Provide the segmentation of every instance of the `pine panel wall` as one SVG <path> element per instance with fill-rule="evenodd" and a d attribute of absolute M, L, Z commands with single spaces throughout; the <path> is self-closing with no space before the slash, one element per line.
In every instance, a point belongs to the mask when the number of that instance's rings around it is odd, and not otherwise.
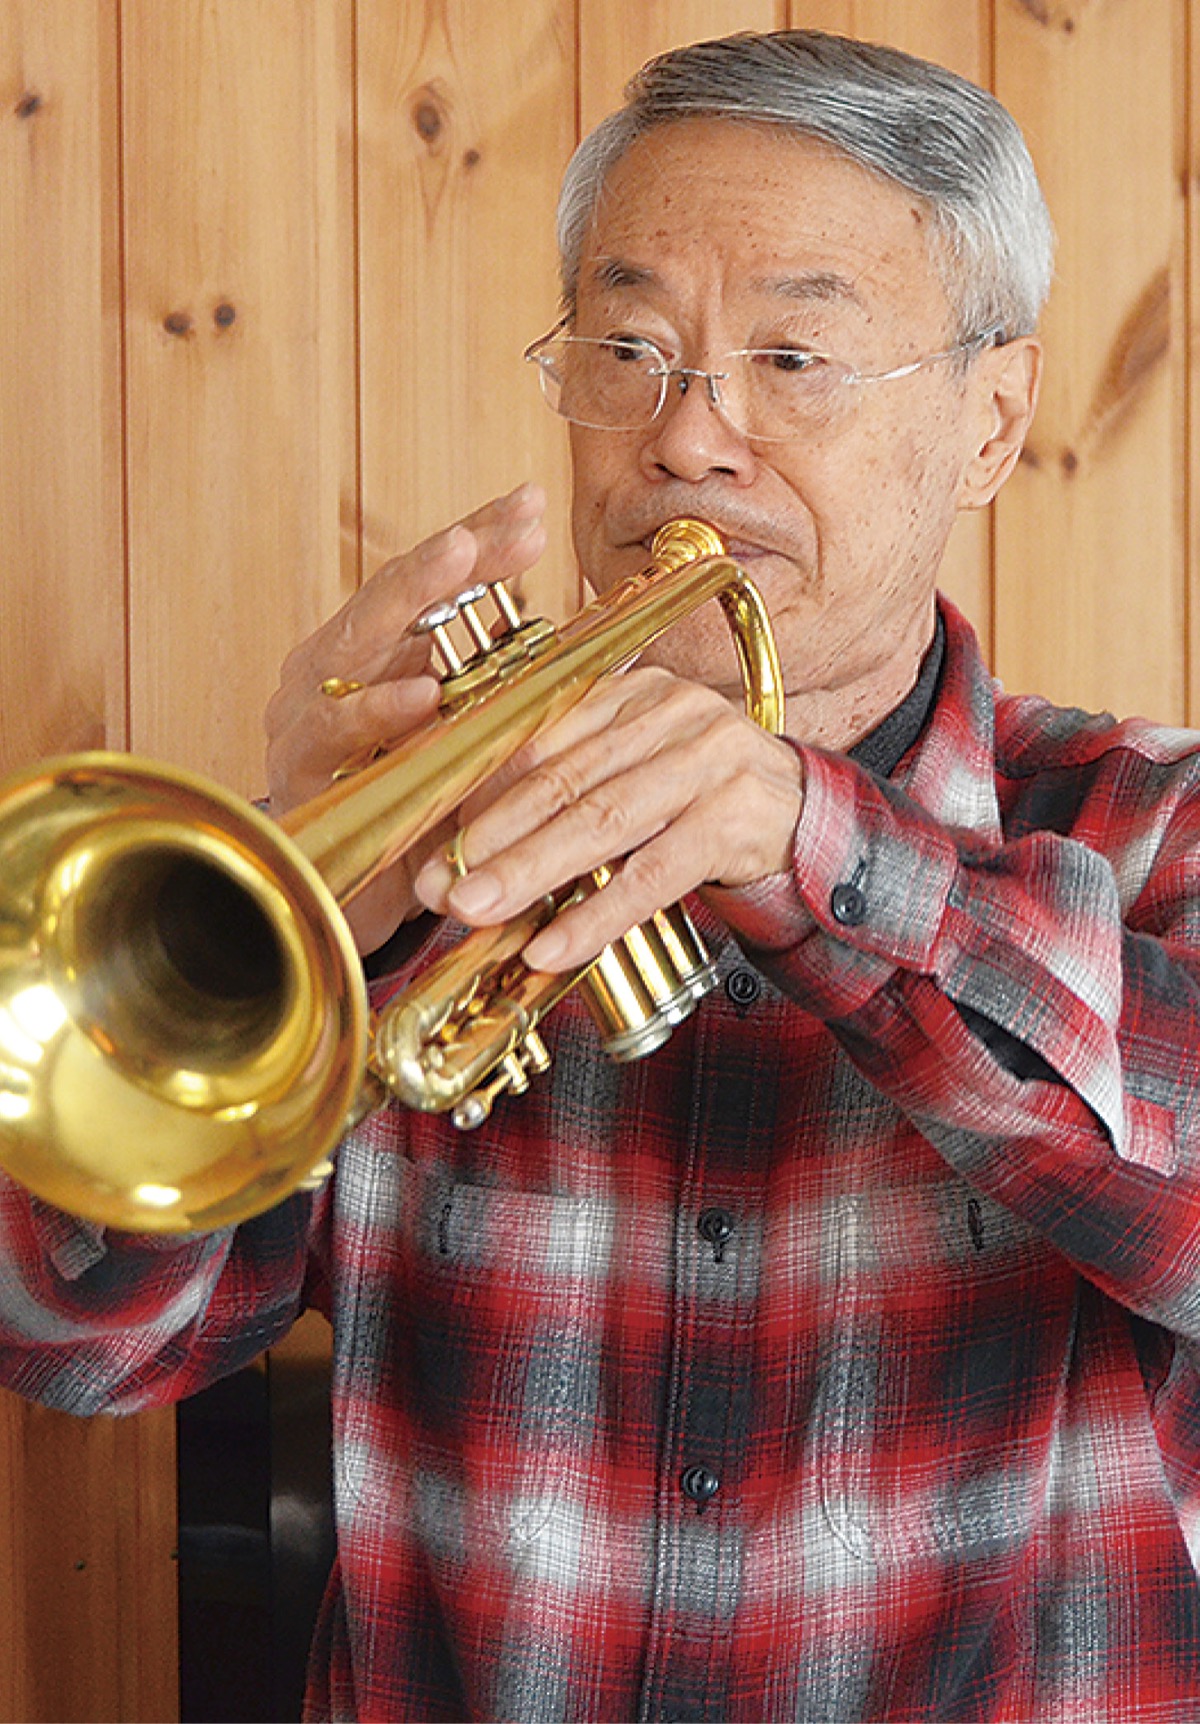
<path fill-rule="evenodd" d="M 565 524 L 566 450 L 519 353 L 556 315 L 551 223 L 558 173 L 576 137 L 606 111 L 643 58 L 676 42 L 730 30 L 803 24 L 897 42 L 993 86 L 1026 127 L 1060 231 L 1059 275 L 1047 321 L 1047 385 L 1029 453 L 995 509 L 956 528 L 945 584 L 976 622 L 1003 680 L 1073 702 L 1200 721 L 1195 575 L 1198 253 L 1196 108 L 1200 85 L 1200 0 L 169 0 L 0 0 L 0 770 L 79 746 L 129 747 L 206 771 L 246 794 L 261 788 L 260 713 L 283 653 L 383 558 L 497 491 L 537 476 L 553 495 L 552 552 L 528 584 L 534 601 L 561 614 L 576 602 Z M 0 1718 L 36 1720 L 166 1719 L 175 1715 L 172 1413 L 86 1424 L 0 1399 Z"/>

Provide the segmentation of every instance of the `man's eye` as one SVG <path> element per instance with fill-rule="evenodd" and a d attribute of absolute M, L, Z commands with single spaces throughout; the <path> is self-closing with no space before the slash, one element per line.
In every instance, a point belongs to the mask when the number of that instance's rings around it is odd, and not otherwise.
<path fill-rule="evenodd" d="M 645 339 L 634 336 L 610 338 L 605 345 L 612 357 L 622 363 L 641 363 L 658 360 L 660 356 L 657 348 Z"/>
<path fill-rule="evenodd" d="M 774 371 L 794 375 L 819 371 L 827 363 L 822 355 L 800 349 L 761 349 L 755 357 L 758 363 Z"/>

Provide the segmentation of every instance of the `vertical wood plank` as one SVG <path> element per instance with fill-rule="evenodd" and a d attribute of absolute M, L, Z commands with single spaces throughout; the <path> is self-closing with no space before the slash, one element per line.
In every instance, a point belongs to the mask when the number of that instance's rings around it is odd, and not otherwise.
<path fill-rule="evenodd" d="M 0 772 L 47 753 L 125 743 L 126 721 L 121 435 L 119 136 L 116 9 L 102 0 L 8 0 L 0 13 L 0 518 L 4 521 L 3 629 L 0 633 Z M 4 1397 L 0 1398 L 0 1609 L 7 1631 L 0 1644 L 0 1716 L 26 1720 L 160 1720 L 176 1716 L 173 1425 L 170 1413 L 86 1424 Z"/>
<path fill-rule="evenodd" d="M 262 788 L 260 716 L 284 651 L 334 607 L 357 576 L 353 379 L 351 168 L 351 0 L 184 0 L 165 8 L 155 0 L 125 0 L 124 61 L 128 300 L 129 517 L 133 743 L 214 775 L 245 793 Z"/>
<path fill-rule="evenodd" d="M 947 4 L 947 0 L 790 0 L 790 21 L 793 27 L 821 29 L 867 41 L 884 43 L 920 57 L 931 59 L 979 83 L 987 83 L 990 55 L 991 0 L 960 0 L 958 5 Z"/>
<path fill-rule="evenodd" d="M 565 435 L 542 401 L 521 350 L 555 319 L 557 300 L 553 221 L 559 177 L 574 140 L 574 23 L 569 0 L 429 0 L 400 6 L 392 0 L 359 0 L 362 371 L 362 435 L 365 564 L 369 568 L 488 498 L 532 477 L 548 487 L 552 500 L 550 551 L 528 584 L 536 605 L 554 612 L 574 608 L 575 574 L 568 546 Z"/>
<path fill-rule="evenodd" d="M 0 1717 L 37 1724 L 161 1724 L 178 1716 L 174 1418 L 171 1408 L 122 1420 L 99 1418 L 83 1421 L 5 1396 L 0 1401 L 0 1600 L 7 1631 L 0 1646 Z"/>
<path fill-rule="evenodd" d="M 7 1392 L 0 1399 L 0 1595 L 0 1615 L 8 1629 L 0 1656 L 0 1717 L 7 1719 L 31 1719 L 29 1644 L 32 1638 L 27 1609 L 26 1573 L 29 1557 L 25 1539 L 23 1437 L 30 1410 Z"/>
<path fill-rule="evenodd" d="M 787 21 L 786 0 L 651 0 L 644 4 L 614 6 L 603 0 L 580 0 L 580 102 L 582 133 L 586 133 L 620 103 L 625 82 L 650 58 L 682 44 L 746 30 L 771 30 L 784 27 Z"/>
<path fill-rule="evenodd" d="M 1184 302 L 1182 7 L 1173 0 L 1131 0 L 1099 8 L 1073 0 L 1003 0 L 997 13 L 996 89 L 1026 128 L 1059 232 L 1058 281 L 1046 319 L 1047 375 L 1029 454 L 997 505 L 997 669 L 1010 686 L 1035 688 L 1059 700 L 1179 720 L 1184 713 L 1185 617 L 1183 527 L 1184 381 L 1181 333 Z"/>
<path fill-rule="evenodd" d="M 965 0 L 954 6 L 943 0 L 791 0 L 791 22 L 794 27 L 814 28 L 886 44 L 938 63 L 987 88 L 991 79 L 991 0 Z M 991 655 L 993 595 L 992 511 L 961 514 L 953 530 L 942 565 L 939 585 L 973 623 L 986 656 Z"/>
<path fill-rule="evenodd" d="M 0 632 L 0 772 L 49 752 L 125 743 L 124 575 L 122 562 L 119 283 L 115 13 L 101 0 L 10 0 L 0 11 L 0 373 L 0 505 L 4 625 Z"/>
<path fill-rule="evenodd" d="M 1186 209 L 1186 278 L 1187 282 L 1186 331 L 1183 360 L 1187 376 L 1183 487 L 1185 528 L 1187 635 L 1186 718 L 1189 725 L 1200 726 L 1200 340 L 1200 118 L 1200 0 L 1188 0 L 1184 23 L 1186 38 L 1182 58 L 1187 80 L 1183 145 L 1184 159 L 1182 179 Z"/>
<path fill-rule="evenodd" d="M 174 1423 L 170 1410 L 126 1421 L 101 1418 L 83 1422 L 39 1408 L 29 1408 L 20 1449 L 22 1477 L 20 1541 L 26 1553 L 29 1579 L 24 1641 L 24 1709 L 4 1716 L 65 1724 L 116 1724 L 120 1721 L 159 1721 L 177 1718 L 177 1595 L 173 1540 L 162 1533 L 174 1524 Z"/>

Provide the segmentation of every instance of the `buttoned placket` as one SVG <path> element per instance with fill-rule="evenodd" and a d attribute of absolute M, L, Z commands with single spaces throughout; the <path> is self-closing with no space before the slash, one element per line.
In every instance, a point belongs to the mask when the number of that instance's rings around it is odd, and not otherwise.
<path fill-rule="evenodd" d="M 674 1247 L 671 1368 L 666 1394 L 653 1603 L 639 1719 L 713 1721 L 727 1717 L 728 1664 L 735 1607 L 741 1587 L 742 1536 L 739 1512 L 753 1353 L 750 1345 L 759 1275 L 761 1177 L 756 1180 L 747 1164 L 757 1127 L 753 1115 L 756 1100 L 772 1091 L 749 1070 L 741 1088 L 709 1081 L 703 1058 L 709 1035 L 718 1035 L 714 998 L 696 1036 L 692 1118 L 688 1163 L 680 1178 Z M 748 990 L 734 986 L 720 1008 L 732 1018 L 746 1015 L 732 1003 Z M 687 1636 L 685 1622 L 703 1623 L 703 1641 Z M 730 973 L 747 973 L 739 962 Z"/>

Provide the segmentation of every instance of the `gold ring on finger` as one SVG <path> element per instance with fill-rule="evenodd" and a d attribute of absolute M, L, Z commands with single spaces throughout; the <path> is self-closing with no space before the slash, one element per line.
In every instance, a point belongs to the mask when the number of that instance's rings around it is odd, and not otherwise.
<path fill-rule="evenodd" d="M 336 676 L 331 676 L 324 679 L 319 686 L 321 694 L 331 699 L 340 700 L 360 690 L 364 686 L 360 681 L 353 679 L 346 679 Z"/>
<path fill-rule="evenodd" d="M 464 831 L 460 828 L 454 834 L 446 848 L 445 856 L 447 863 L 456 879 L 461 879 L 467 874 L 468 869 L 463 852 Z"/>

